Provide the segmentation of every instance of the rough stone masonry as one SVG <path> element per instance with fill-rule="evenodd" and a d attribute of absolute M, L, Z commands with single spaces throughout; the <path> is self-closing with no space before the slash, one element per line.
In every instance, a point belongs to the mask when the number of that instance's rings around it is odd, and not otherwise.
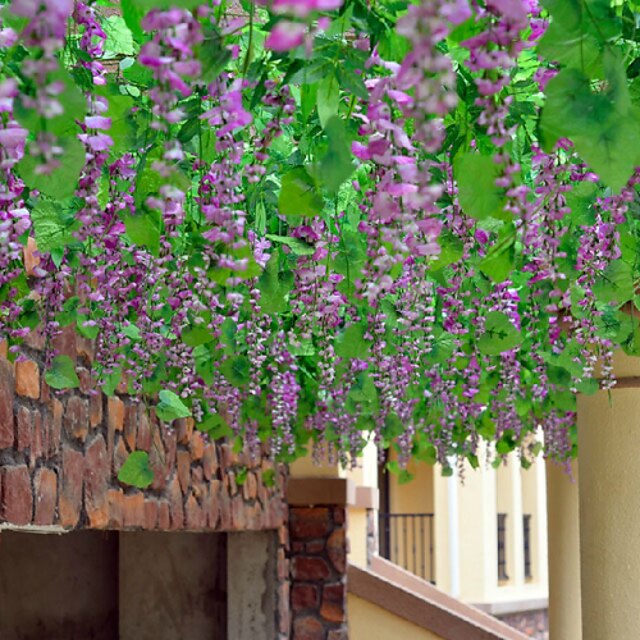
<path fill-rule="evenodd" d="M 285 499 L 286 469 L 265 459 L 253 460 L 243 452 L 237 454 L 227 442 L 207 442 L 190 419 L 178 420 L 169 428 L 158 420 L 154 412 L 129 396 L 122 385 L 111 398 L 95 392 L 91 381 L 92 344 L 68 326 L 56 340 L 57 351 L 74 359 L 81 387 L 63 392 L 51 390 L 45 381 L 42 360 L 43 342 L 37 333 L 30 335 L 22 354 L 14 363 L 8 361 L 6 344 L 0 343 L 0 528 L 51 530 L 114 530 L 228 532 L 273 530 L 278 532 L 276 618 L 279 640 L 346 640 L 346 524 L 344 507 L 291 508 L 291 520 Z M 148 452 L 155 480 L 147 490 L 140 490 L 119 483 L 117 473 L 129 454 L 136 449 Z M 263 482 L 266 470 L 275 482 Z"/>

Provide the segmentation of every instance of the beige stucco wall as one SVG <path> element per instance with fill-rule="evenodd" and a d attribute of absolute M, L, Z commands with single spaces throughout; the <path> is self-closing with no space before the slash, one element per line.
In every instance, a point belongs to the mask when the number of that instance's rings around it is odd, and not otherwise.
<path fill-rule="evenodd" d="M 440 636 L 413 624 L 387 611 L 356 596 L 349 594 L 348 599 L 349 621 L 349 634 L 350 640 L 442 640 Z"/>
<path fill-rule="evenodd" d="M 349 507 L 348 514 L 349 548 L 348 561 L 349 563 L 363 568 L 367 566 L 367 514 L 365 509 L 361 509 L 354 507 Z"/>
<path fill-rule="evenodd" d="M 475 470 L 466 465 L 464 484 L 460 486 L 458 499 L 460 519 L 459 529 L 460 533 L 459 543 L 460 569 L 460 598 L 466 602 L 478 603 L 490 601 L 497 584 L 497 515 L 496 475 L 495 470 L 487 466 L 486 461 L 487 453 L 485 449 L 481 453 L 481 463 L 479 468 Z"/>
<path fill-rule="evenodd" d="M 634 376 L 626 383 L 630 388 L 619 388 L 578 399 L 578 425 L 580 456 L 579 496 L 580 500 L 580 542 L 583 634 L 584 640 L 614 639 L 619 640 L 637 640 L 640 627 L 638 604 L 640 594 L 640 440 L 638 426 L 640 419 L 640 389 L 637 385 L 640 374 L 640 360 L 620 357 L 617 363 L 617 376 Z"/>

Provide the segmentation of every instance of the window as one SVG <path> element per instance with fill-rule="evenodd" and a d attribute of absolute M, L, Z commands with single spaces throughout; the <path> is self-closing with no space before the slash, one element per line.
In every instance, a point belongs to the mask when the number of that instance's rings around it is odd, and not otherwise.
<path fill-rule="evenodd" d="M 523 533 L 524 555 L 524 571 L 525 579 L 532 579 L 531 547 L 531 522 L 532 516 L 526 513 L 523 517 Z"/>
<path fill-rule="evenodd" d="M 498 514 L 497 518 L 498 560 L 498 579 L 501 581 L 505 581 L 509 579 L 507 574 L 506 559 L 506 524 L 507 514 Z"/>

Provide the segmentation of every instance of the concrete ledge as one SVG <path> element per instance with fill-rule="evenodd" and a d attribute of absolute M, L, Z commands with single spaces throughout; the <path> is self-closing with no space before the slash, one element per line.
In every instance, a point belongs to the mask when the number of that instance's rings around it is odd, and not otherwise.
<path fill-rule="evenodd" d="M 350 593 L 439 636 L 445 640 L 527 640 L 526 636 L 487 614 L 471 606 L 454 599 L 427 582 L 381 558 L 374 557 L 370 571 L 353 566 L 348 568 L 348 589 Z"/>
<path fill-rule="evenodd" d="M 548 609 L 549 603 L 548 598 L 530 598 L 532 599 L 515 600 L 511 601 L 488 603 L 478 603 L 473 606 L 491 615 L 497 616 L 543 610 Z"/>
<path fill-rule="evenodd" d="M 379 491 L 377 487 L 363 486 L 357 486 L 355 491 L 355 507 L 363 509 L 379 509 Z"/>
<path fill-rule="evenodd" d="M 12 532 L 20 532 L 36 534 L 52 534 L 61 535 L 73 532 L 73 530 L 57 525 L 14 525 L 7 523 L 0 523 L 0 535 L 3 531 Z"/>
<path fill-rule="evenodd" d="M 356 489 L 352 480 L 340 478 L 290 478 L 286 490 L 286 500 L 290 506 L 307 506 L 328 505 L 347 506 L 356 504 Z"/>

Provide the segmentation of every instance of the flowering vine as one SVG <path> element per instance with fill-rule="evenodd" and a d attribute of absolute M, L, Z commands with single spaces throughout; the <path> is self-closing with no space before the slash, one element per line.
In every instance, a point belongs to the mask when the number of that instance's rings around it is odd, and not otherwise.
<path fill-rule="evenodd" d="M 397 448 L 401 462 L 412 456 L 448 466 L 452 453 L 474 461 L 481 439 L 492 441 L 498 456 L 529 444 L 541 427 L 547 455 L 563 460 L 575 454 L 575 394 L 613 388 L 612 354 L 617 347 L 637 356 L 636 285 L 639 277 L 637 195 L 640 132 L 633 117 L 638 92 L 630 89 L 637 67 L 622 58 L 636 50 L 624 26 L 631 8 L 556 11 L 533 0 L 441 0 L 425 3 L 348 0 L 264 0 L 242 3 L 241 11 L 225 2 L 173 1 L 150 7 L 148 0 L 132 0 L 116 15 L 96 3 L 13 0 L 0 14 L 0 335 L 9 342 L 11 357 L 20 357 L 32 331 L 44 337 L 46 366 L 54 373 L 74 366 L 57 348 L 59 333 L 70 324 L 94 343 L 93 378 L 105 394 L 119 386 L 149 405 L 157 404 L 165 421 L 190 416 L 208 438 L 234 437 L 254 454 L 291 459 L 309 450 L 350 463 L 370 438 L 382 449 Z M 577 52 L 561 36 L 578 22 L 591 47 Z M 59 392 L 75 380 L 68 374 Z"/>

